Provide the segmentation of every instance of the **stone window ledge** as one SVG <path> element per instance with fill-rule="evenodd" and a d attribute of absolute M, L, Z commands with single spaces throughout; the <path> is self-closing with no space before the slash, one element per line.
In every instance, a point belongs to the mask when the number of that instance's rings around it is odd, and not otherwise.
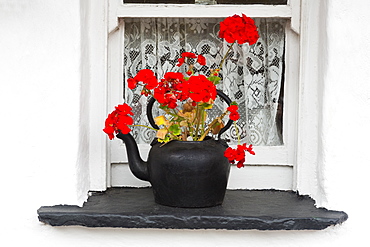
<path fill-rule="evenodd" d="M 42 206 L 38 211 L 39 221 L 55 226 L 79 225 L 89 227 L 151 228 L 180 229 L 216 229 L 239 230 L 255 229 L 260 230 L 320 230 L 346 221 L 348 217 L 345 212 L 329 210 L 315 207 L 315 201 L 307 196 L 302 196 L 290 191 L 266 190 L 227 190 L 223 205 L 206 208 L 178 208 L 163 206 L 155 203 L 151 188 L 124 188 L 111 188 L 104 192 L 93 192 L 82 207 L 68 205 Z"/>

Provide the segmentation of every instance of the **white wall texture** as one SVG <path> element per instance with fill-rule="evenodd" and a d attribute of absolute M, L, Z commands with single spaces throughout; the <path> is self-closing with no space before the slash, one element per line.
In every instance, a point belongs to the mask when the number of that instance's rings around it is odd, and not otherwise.
<path fill-rule="evenodd" d="M 0 241 L 9 246 L 183 246 L 344 246 L 359 242 L 365 245 L 369 243 L 367 226 L 370 219 L 368 212 L 369 165 L 370 115 L 370 51 L 367 47 L 370 42 L 369 14 L 370 0 L 320 0 L 327 3 L 327 40 L 323 42 L 323 57 L 321 63 L 323 106 L 321 146 L 322 150 L 322 182 L 326 200 L 323 205 L 331 209 L 342 210 L 349 214 L 349 220 L 342 225 L 319 231 L 264 231 L 183 230 L 95 229 L 79 227 L 52 227 L 38 222 L 36 210 L 42 205 L 77 204 L 80 196 L 77 188 L 86 184 L 77 183 L 81 168 L 86 167 L 87 159 L 81 156 L 81 144 L 88 142 L 84 136 L 88 130 L 80 131 L 80 126 L 88 126 L 84 119 L 80 119 L 80 111 L 86 108 L 79 100 L 88 86 L 84 75 L 89 67 L 83 60 L 87 53 L 84 46 L 84 11 L 79 10 L 85 1 L 61 0 L 0 0 L 0 124 L 1 196 Z M 77 166 L 77 162 L 84 163 Z"/>

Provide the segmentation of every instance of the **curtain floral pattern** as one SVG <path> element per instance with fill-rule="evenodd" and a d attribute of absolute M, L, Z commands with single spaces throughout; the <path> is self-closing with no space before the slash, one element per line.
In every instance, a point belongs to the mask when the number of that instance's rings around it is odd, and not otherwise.
<path fill-rule="evenodd" d="M 222 136 L 226 139 L 230 140 L 230 144 L 236 144 L 239 136 L 241 142 L 246 142 L 258 146 L 282 145 L 282 102 L 284 74 L 285 21 L 280 19 L 273 19 L 257 18 L 255 20 L 260 34 L 260 38 L 255 45 L 234 45 L 229 57 L 224 65 L 220 74 L 222 82 L 216 87 L 225 92 L 231 99 L 239 104 L 240 119 Z M 177 61 L 182 52 L 192 52 L 203 55 L 207 61 L 207 66 L 196 65 L 194 71 L 207 75 L 211 69 L 217 68 L 229 45 L 218 37 L 219 23 L 223 19 L 187 18 L 126 18 L 124 25 L 124 92 L 125 102 L 133 107 L 135 124 L 149 125 L 146 113 L 147 97 L 141 95 L 140 87 L 132 90 L 127 87 L 126 80 L 136 75 L 139 70 L 148 69 L 155 71 L 159 80 L 166 72 L 173 71 L 185 72 L 183 67 L 176 67 Z M 138 143 L 149 143 L 155 138 L 155 132 L 149 129 L 141 127 L 134 127 L 132 133 Z M 207 113 L 213 116 L 222 114 L 226 106 L 220 99 L 219 102 Z M 153 115 L 161 115 L 158 113 L 153 112 Z"/>

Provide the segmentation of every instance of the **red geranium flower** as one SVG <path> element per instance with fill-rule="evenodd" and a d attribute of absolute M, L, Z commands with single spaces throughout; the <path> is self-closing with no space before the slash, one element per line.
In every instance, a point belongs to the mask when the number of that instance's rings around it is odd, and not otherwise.
<path fill-rule="evenodd" d="M 196 58 L 197 56 L 196 54 L 189 52 L 184 52 L 181 54 L 181 58 L 178 59 L 178 63 L 177 66 L 180 67 L 184 62 L 185 64 L 185 59 L 188 58 Z"/>
<path fill-rule="evenodd" d="M 235 150 L 230 147 L 229 147 L 225 150 L 224 155 L 227 158 L 231 164 L 234 164 L 235 163 L 234 156 Z"/>
<path fill-rule="evenodd" d="M 135 75 L 135 79 L 138 81 L 142 81 L 145 85 L 145 89 L 146 88 L 149 90 L 154 89 L 158 84 L 157 78 L 155 76 L 153 71 L 149 69 L 142 69 L 144 70 L 140 70 L 136 76 Z"/>
<path fill-rule="evenodd" d="M 123 116 L 130 115 L 135 115 L 132 113 L 132 109 L 129 105 L 125 104 L 122 104 L 115 107 L 115 108 L 119 114 L 119 115 Z"/>
<path fill-rule="evenodd" d="M 229 116 L 230 119 L 234 121 L 237 121 L 240 117 L 239 113 L 237 112 L 231 112 Z"/>
<path fill-rule="evenodd" d="M 229 118 L 234 121 L 238 120 L 240 117 L 240 116 L 238 112 L 238 105 L 230 105 L 227 109 L 230 113 Z"/>
<path fill-rule="evenodd" d="M 233 104 L 231 105 L 227 108 L 228 111 L 233 112 L 237 111 L 238 109 L 238 105 Z"/>
<path fill-rule="evenodd" d="M 152 70 L 148 69 L 144 69 L 140 70 L 134 78 L 138 81 L 140 81 L 144 82 L 148 79 L 149 79 L 154 76 L 154 72 Z"/>
<path fill-rule="evenodd" d="M 128 127 L 128 125 L 132 125 L 133 123 L 133 119 L 127 115 L 119 115 L 118 118 L 118 120 L 116 124 L 117 129 L 121 131 L 123 133 L 127 133 L 131 130 Z"/>
<path fill-rule="evenodd" d="M 253 148 L 252 145 L 246 146 L 246 143 L 242 144 L 244 145 L 237 145 L 237 148 L 235 149 L 231 149 L 233 148 L 229 147 L 225 150 L 224 155 L 229 161 L 231 164 L 235 164 L 237 161 L 237 167 L 240 168 L 244 167 L 245 157 L 245 153 L 246 151 L 253 155 L 255 155 L 255 152 L 251 149 Z"/>
<path fill-rule="evenodd" d="M 259 37 L 259 35 L 253 19 L 250 18 L 242 14 L 242 16 L 235 15 L 227 18 L 220 23 L 220 27 L 219 36 L 220 38 L 224 38 L 228 43 L 232 43 L 236 42 L 239 44 L 243 44 L 247 42 L 251 45 L 255 44 Z"/>
<path fill-rule="evenodd" d="M 206 65 L 206 60 L 204 56 L 202 55 L 198 55 L 197 61 L 199 64 L 203 66 Z"/>
<path fill-rule="evenodd" d="M 167 72 L 164 76 L 164 81 L 170 82 L 173 83 L 179 83 L 184 81 L 184 75 L 182 73 L 178 72 Z"/>
<path fill-rule="evenodd" d="M 135 89 L 139 82 L 143 82 L 145 88 L 148 90 L 154 89 L 158 84 L 157 78 L 155 76 L 153 71 L 149 69 L 141 69 L 134 78 L 130 78 L 127 80 L 129 89 Z"/>
<path fill-rule="evenodd" d="M 166 106 L 172 109 L 176 108 L 177 106 L 177 100 L 182 100 L 187 99 L 183 97 L 186 95 L 182 93 L 183 85 L 185 81 L 184 76 L 182 73 L 178 72 L 167 72 L 164 76 L 164 77 L 157 86 L 154 90 L 154 97 L 162 106 Z"/>
<path fill-rule="evenodd" d="M 197 55 L 191 52 L 185 52 L 181 54 L 181 58 L 178 59 L 178 63 L 177 66 L 179 67 L 185 63 L 187 57 L 188 58 L 193 58 L 193 59 L 197 58 L 197 62 L 201 65 L 205 65 L 206 64 L 206 60 L 204 56 L 202 55 Z"/>
<path fill-rule="evenodd" d="M 184 52 L 183 54 L 182 52 L 182 57 L 195 58 L 197 57 L 197 55 L 191 52 Z"/>
<path fill-rule="evenodd" d="M 182 57 L 178 59 L 178 63 L 177 66 L 180 67 L 183 63 L 184 65 L 185 60 L 185 59 L 186 58 Z"/>
<path fill-rule="evenodd" d="M 216 86 L 203 75 L 199 75 L 197 76 L 191 76 L 187 82 L 184 86 L 184 89 L 188 91 L 189 92 L 189 96 L 193 101 L 198 102 L 209 102 L 210 99 L 215 100 L 215 99 L 217 95 Z"/>
<path fill-rule="evenodd" d="M 139 82 L 134 79 L 135 78 L 130 78 L 126 81 L 128 82 L 128 87 L 131 89 L 135 89 L 138 83 Z"/>
<path fill-rule="evenodd" d="M 111 141 L 114 137 L 114 133 L 116 129 L 115 128 L 117 119 L 116 121 L 117 110 L 116 112 L 116 110 L 109 114 L 105 122 L 105 128 L 103 130 L 108 136 Z"/>
<path fill-rule="evenodd" d="M 130 133 L 131 129 L 127 126 L 133 124 L 133 119 L 128 115 L 133 115 L 132 110 L 130 106 L 126 104 L 122 104 L 115 107 L 115 109 L 112 113 L 108 114 L 108 116 L 105 122 L 105 127 L 103 130 L 108 136 L 111 141 L 114 137 L 114 133 L 118 133 L 120 132 L 124 134 Z"/>

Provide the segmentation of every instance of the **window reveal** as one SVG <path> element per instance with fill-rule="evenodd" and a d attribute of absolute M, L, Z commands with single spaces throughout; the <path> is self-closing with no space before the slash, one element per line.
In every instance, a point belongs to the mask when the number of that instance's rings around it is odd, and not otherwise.
<path fill-rule="evenodd" d="M 237 143 L 237 132 L 240 136 L 242 141 L 258 146 L 275 146 L 283 144 L 282 135 L 282 120 L 284 77 L 285 21 L 280 19 L 255 18 L 261 37 L 254 46 L 242 45 L 244 46 L 234 45 L 232 51 L 221 72 L 222 81 L 217 88 L 223 90 L 231 99 L 239 104 L 241 118 L 237 122 L 237 128 L 233 127 L 222 137 L 231 140 L 231 144 Z M 218 38 L 219 22 L 223 19 L 189 18 L 125 18 L 124 48 L 124 81 L 133 76 L 140 70 L 145 68 L 155 70 L 158 78 L 162 78 L 165 72 L 184 69 L 176 67 L 177 61 L 183 51 L 205 55 L 208 65 L 195 67 L 195 71 L 207 75 L 210 69 L 217 67 L 229 45 Z M 146 112 L 147 99 L 140 94 L 140 88 L 133 90 L 128 89 L 125 82 L 124 91 L 125 102 L 132 106 L 134 111 L 136 124 L 147 125 Z M 152 131 L 141 127 L 133 128 L 133 134 L 139 143 L 150 143 L 156 134 Z M 221 102 L 208 113 L 218 115 L 224 110 L 225 105 Z"/>

